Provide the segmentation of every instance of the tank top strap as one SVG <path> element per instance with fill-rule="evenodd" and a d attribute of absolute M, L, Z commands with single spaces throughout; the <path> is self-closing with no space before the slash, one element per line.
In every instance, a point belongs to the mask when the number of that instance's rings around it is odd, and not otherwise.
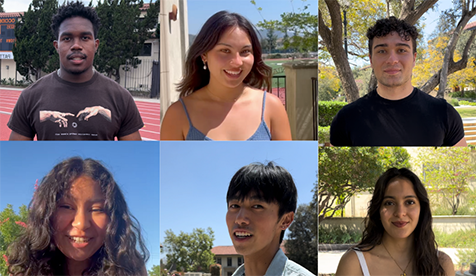
<path fill-rule="evenodd" d="M 262 112 L 261 121 L 265 120 L 264 119 L 265 104 L 266 100 L 266 94 L 269 92 L 264 91 L 263 99 L 262 104 Z"/>
<path fill-rule="evenodd" d="M 366 263 L 365 258 L 363 254 L 364 253 L 358 250 L 354 249 L 353 249 L 357 256 L 362 270 L 364 276 L 370 276 L 370 274 Z"/>
<path fill-rule="evenodd" d="M 187 117 L 187 118 L 189 122 L 189 124 L 192 128 L 192 123 L 190 118 L 186 107 L 181 97 L 179 100 L 181 102 Z"/>

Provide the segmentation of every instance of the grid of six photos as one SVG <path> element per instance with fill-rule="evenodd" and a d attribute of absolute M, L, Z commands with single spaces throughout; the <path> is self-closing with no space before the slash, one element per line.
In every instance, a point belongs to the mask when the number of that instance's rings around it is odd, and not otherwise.
<path fill-rule="evenodd" d="M 308 42 L 287 45 L 287 35 L 276 24 L 269 32 L 265 24 L 270 20 L 282 22 L 295 11 L 317 24 L 317 2 L 267 1 L 204 1 L 164 0 L 141 4 L 137 1 L 22 1 L 7 1 L 0 15 L 0 80 L 0 188 L 0 275 L 139 275 L 224 276 L 245 275 L 317 275 L 317 178 L 318 170 L 317 111 L 317 38 L 308 33 Z M 209 143 L 176 140 L 218 140 Z M 39 45 L 31 50 L 33 40 Z"/>

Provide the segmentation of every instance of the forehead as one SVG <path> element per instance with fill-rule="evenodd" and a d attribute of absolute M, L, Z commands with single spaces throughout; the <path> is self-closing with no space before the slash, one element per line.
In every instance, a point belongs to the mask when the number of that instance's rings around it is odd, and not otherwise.
<path fill-rule="evenodd" d="M 105 197 L 98 182 L 95 181 L 91 178 L 87 176 L 81 176 L 74 180 L 69 190 L 65 196 L 66 198 L 70 198 L 78 200 L 84 199 L 84 200 L 104 198 Z"/>
<path fill-rule="evenodd" d="M 59 35 L 66 32 L 71 33 L 76 32 L 85 33 L 83 32 L 88 32 L 92 33 L 94 32 L 92 22 L 84 17 L 76 16 L 77 17 L 73 17 L 65 19 L 60 25 L 59 30 Z"/>
<path fill-rule="evenodd" d="M 251 44 L 251 39 L 247 31 L 244 29 L 238 26 L 234 26 L 227 28 L 220 36 L 218 43 L 229 41 L 228 42 L 242 43 Z"/>
<path fill-rule="evenodd" d="M 385 196 L 401 197 L 410 196 L 408 195 L 415 196 L 416 196 L 416 194 L 412 183 L 407 179 L 402 178 L 398 178 L 390 181 L 385 191 Z"/>

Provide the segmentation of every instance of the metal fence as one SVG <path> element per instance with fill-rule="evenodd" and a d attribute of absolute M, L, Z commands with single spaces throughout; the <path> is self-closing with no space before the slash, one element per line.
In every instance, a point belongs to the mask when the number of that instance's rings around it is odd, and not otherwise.
<path fill-rule="evenodd" d="M 125 88 L 131 91 L 151 92 L 154 61 L 151 59 L 140 59 L 138 60 L 127 60 L 126 64 L 121 67 L 121 85 Z"/>
<path fill-rule="evenodd" d="M 286 76 L 273 76 L 272 79 L 272 91 L 270 91 L 280 99 L 285 107 L 286 107 Z"/>
<path fill-rule="evenodd" d="M 318 90 L 318 84 L 316 76 L 311 78 L 312 84 L 312 102 L 313 106 L 312 110 L 313 114 L 313 140 L 318 140 Z"/>

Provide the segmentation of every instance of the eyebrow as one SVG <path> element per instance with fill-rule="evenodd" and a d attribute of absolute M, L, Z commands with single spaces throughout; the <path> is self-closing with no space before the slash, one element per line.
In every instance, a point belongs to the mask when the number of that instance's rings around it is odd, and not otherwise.
<path fill-rule="evenodd" d="M 255 201 L 266 202 L 263 198 L 255 195 L 253 196 L 245 196 L 243 200 L 241 200 L 242 201 L 247 200 L 251 201 Z M 240 201 L 240 199 L 239 198 L 241 197 L 236 196 L 229 198 L 229 201 L 231 201 L 235 200 Z"/>
<path fill-rule="evenodd" d="M 233 46 L 222 42 L 221 43 L 217 43 L 217 45 L 222 45 L 227 46 L 231 48 L 233 48 Z M 246 47 L 252 48 L 252 45 L 250 44 L 248 45 L 246 45 L 241 48 L 248 48 Z"/>
<path fill-rule="evenodd" d="M 408 195 L 404 197 L 405 199 L 408 198 L 413 198 L 417 199 L 417 196 L 412 195 Z M 397 199 L 395 197 L 391 196 L 384 196 L 384 199 L 388 198 L 395 199 Z"/>
<path fill-rule="evenodd" d="M 65 36 L 72 36 L 73 34 L 69 32 L 64 32 L 62 33 L 61 33 L 60 37 Z M 82 32 L 81 35 L 91 35 L 92 37 L 93 33 L 91 32 Z"/>
<path fill-rule="evenodd" d="M 383 44 L 379 44 L 375 45 L 373 49 L 376 49 L 378 47 L 388 47 L 388 44 L 384 43 Z M 408 48 L 410 49 L 412 48 L 408 45 L 410 44 L 402 43 L 397 43 L 396 46 L 403 46 Z"/>

